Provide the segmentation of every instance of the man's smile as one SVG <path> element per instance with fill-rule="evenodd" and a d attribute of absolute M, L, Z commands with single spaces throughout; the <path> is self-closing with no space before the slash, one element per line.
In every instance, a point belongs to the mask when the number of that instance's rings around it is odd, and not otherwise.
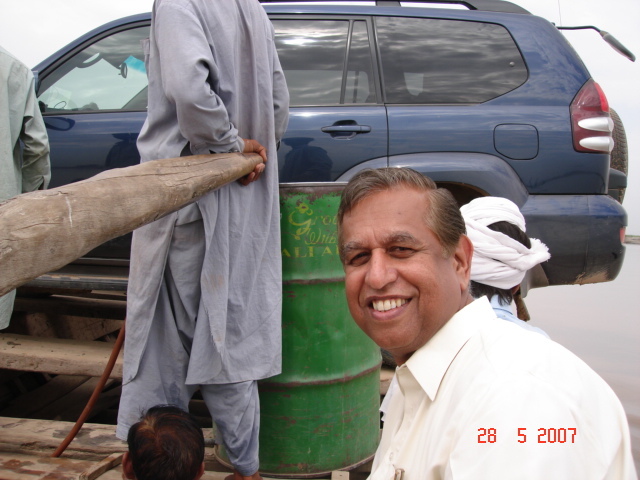
<path fill-rule="evenodd" d="M 371 303 L 371 306 L 375 311 L 384 312 L 400 307 L 407 303 L 408 299 L 398 298 L 393 299 L 375 300 Z"/>

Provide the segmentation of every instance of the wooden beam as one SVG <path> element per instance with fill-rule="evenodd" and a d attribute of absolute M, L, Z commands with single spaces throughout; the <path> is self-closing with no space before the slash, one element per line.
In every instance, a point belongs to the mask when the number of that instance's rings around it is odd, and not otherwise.
<path fill-rule="evenodd" d="M 10 334 L 0 334 L 0 368 L 15 370 L 71 375 L 100 376 L 104 370 L 114 344 L 104 342 L 71 340 L 54 338 L 44 338 Z M 122 351 L 109 378 L 122 379 Z"/>
<path fill-rule="evenodd" d="M 72 316 L 56 314 L 13 312 L 10 325 L 2 333 L 7 333 L 40 337 L 73 339 L 78 340 L 95 340 L 110 334 L 116 334 L 123 324 L 123 320 L 114 320 L 103 318 L 92 318 L 84 316 Z"/>
<path fill-rule="evenodd" d="M 228 153 L 230 154 L 203 155 L 151 161 L 125 168 L 109 170 L 83 181 L 48 190 L 26 193 L 8 200 L 0 205 L 0 296 L 45 273 L 59 268 L 78 258 L 108 240 L 124 234 L 188 205 L 210 191 L 247 175 L 263 160 L 258 154 Z"/>

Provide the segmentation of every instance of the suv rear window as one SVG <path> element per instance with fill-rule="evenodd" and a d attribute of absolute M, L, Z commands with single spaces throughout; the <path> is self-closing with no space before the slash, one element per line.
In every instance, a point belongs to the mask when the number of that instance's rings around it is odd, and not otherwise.
<path fill-rule="evenodd" d="M 523 84 L 527 77 L 527 70 L 520 53 L 508 31 L 502 26 L 480 22 L 434 19 L 389 17 L 380 17 L 375 20 L 384 78 L 385 103 L 414 104 L 458 104 L 481 103 L 504 94 Z"/>

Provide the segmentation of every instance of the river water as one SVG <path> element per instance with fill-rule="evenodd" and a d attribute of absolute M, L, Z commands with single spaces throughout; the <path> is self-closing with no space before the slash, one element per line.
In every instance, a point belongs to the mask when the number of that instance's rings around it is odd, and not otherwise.
<path fill-rule="evenodd" d="M 566 347 L 582 359 L 608 383 L 619 397 L 625 409 L 630 426 L 633 452 L 637 470 L 640 474 L 640 274 L 640 244 L 627 244 L 624 264 L 618 277 L 612 282 L 579 286 L 574 285 L 553 287 L 530 290 L 525 301 L 532 319 L 529 323 L 545 330 L 551 338 Z"/>

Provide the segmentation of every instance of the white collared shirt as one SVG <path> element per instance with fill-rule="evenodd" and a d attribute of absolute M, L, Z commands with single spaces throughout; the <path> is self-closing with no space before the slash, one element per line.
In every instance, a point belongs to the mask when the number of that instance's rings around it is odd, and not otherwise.
<path fill-rule="evenodd" d="M 627 420 L 620 402 L 606 383 L 580 359 L 555 342 L 496 318 L 486 297 L 473 302 L 459 312 L 403 365 L 397 369 L 399 388 L 389 404 L 380 445 L 373 464 L 370 480 L 465 479 L 531 479 L 539 480 L 562 479 L 635 479 Z"/>

